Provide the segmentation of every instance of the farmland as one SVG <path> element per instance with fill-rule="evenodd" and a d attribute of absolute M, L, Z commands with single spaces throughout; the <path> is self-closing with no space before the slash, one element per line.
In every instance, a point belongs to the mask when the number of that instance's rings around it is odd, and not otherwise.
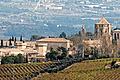
<path fill-rule="evenodd" d="M 0 65 L 0 80 L 23 80 L 30 79 L 36 75 L 38 75 L 41 71 L 42 69 L 46 67 L 55 64 L 50 62 L 49 62 L 47 63 L 33 63 L 27 64 L 29 63 L 21 64 L 10 64 Z"/>
<path fill-rule="evenodd" d="M 0 80 L 120 80 L 120 69 L 105 69 L 105 65 L 111 63 L 112 60 L 119 62 L 120 60 L 119 58 L 111 58 L 103 59 L 89 60 L 85 60 L 79 59 L 73 58 L 75 59 L 68 59 L 67 61 L 55 62 L 36 63 L 32 63 L 16 64 L 10 64 L 0 65 Z"/>
<path fill-rule="evenodd" d="M 120 80 L 120 71 L 119 67 L 118 69 L 105 69 L 105 65 L 109 63 L 112 63 L 110 62 L 114 60 L 116 61 L 120 61 L 120 59 L 119 58 L 115 59 L 116 58 L 112 59 L 108 58 L 110 59 L 106 59 L 90 60 L 84 61 L 77 63 L 76 63 L 69 67 L 63 70 L 56 73 L 46 73 L 42 75 L 36 76 L 38 77 L 33 78 L 33 80 Z"/>

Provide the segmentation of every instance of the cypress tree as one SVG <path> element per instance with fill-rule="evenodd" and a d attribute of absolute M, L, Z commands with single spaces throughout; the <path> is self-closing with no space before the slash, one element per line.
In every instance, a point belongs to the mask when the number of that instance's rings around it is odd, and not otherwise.
<path fill-rule="evenodd" d="M 3 40 L 1 40 L 1 47 L 3 47 Z"/>
<path fill-rule="evenodd" d="M 14 40 L 16 43 L 16 36 Z"/>
<path fill-rule="evenodd" d="M 9 46 L 11 46 L 12 45 L 11 38 L 9 40 Z"/>
<path fill-rule="evenodd" d="M 14 46 L 16 46 L 16 36 L 14 39 Z"/>
<path fill-rule="evenodd" d="M 20 36 L 20 41 L 24 41 L 22 39 L 22 36 Z"/>
<path fill-rule="evenodd" d="M 11 40 L 14 41 L 14 38 L 13 35 Z"/>

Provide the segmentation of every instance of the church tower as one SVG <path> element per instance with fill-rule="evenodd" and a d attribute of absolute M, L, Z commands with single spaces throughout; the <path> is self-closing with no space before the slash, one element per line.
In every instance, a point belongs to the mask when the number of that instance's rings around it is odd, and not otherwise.
<path fill-rule="evenodd" d="M 104 17 L 102 18 L 101 19 L 98 24 L 97 22 L 95 25 L 95 35 L 96 39 L 98 39 L 102 42 L 102 46 L 105 47 L 106 47 L 106 49 L 108 49 L 112 43 L 112 26 Z"/>
<path fill-rule="evenodd" d="M 111 36 L 112 26 L 103 16 L 99 22 L 95 24 L 95 34 L 96 38 L 100 38 L 104 35 L 106 35 Z"/>

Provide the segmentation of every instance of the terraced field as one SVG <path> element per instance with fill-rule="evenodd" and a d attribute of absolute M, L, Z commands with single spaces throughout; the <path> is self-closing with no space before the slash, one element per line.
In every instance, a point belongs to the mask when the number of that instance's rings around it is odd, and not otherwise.
<path fill-rule="evenodd" d="M 66 59 L 59 61 L 50 62 L 40 63 L 34 63 L 18 64 L 12 64 L 0 65 L 0 80 L 31 80 L 33 78 L 39 76 L 37 75 L 41 75 L 47 73 L 53 73 L 63 70 L 69 66 L 73 64 L 82 60 L 81 58 L 69 58 L 67 59 L 66 57 Z"/>
<path fill-rule="evenodd" d="M 73 64 L 73 65 L 68 68 L 65 69 L 56 73 L 46 73 L 42 75 L 40 75 L 32 79 L 33 80 L 120 80 L 120 68 L 116 69 L 105 69 L 105 65 L 109 63 L 112 63 L 110 62 L 114 60 L 116 61 L 120 61 L 120 59 L 118 58 L 109 59 L 111 58 L 107 59 L 103 59 L 93 60 L 88 60 Z"/>
<path fill-rule="evenodd" d="M 37 63 L 23 64 L 12 64 L 0 65 L 0 80 L 29 80 L 33 77 L 40 74 L 38 73 L 41 73 L 42 69 L 51 65 L 54 65 L 54 63 L 49 62 L 47 63 Z"/>

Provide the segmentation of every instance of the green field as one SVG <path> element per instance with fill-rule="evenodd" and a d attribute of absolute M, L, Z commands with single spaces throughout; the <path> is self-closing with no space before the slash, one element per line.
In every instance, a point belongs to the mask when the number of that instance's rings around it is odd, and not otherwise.
<path fill-rule="evenodd" d="M 93 60 L 88 60 L 73 64 L 73 65 L 63 70 L 56 73 L 47 73 L 41 74 L 38 76 L 32 79 L 33 80 L 120 80 L 120 68 L 116 69 L 105 69 L 105 65 L 109 63 L 111 63 L 112 60 L 119 61 L 120 61 L 120 59 L 118 58 L 110 59 L 111 58 L 107 59 L 103 59 Z"/>

